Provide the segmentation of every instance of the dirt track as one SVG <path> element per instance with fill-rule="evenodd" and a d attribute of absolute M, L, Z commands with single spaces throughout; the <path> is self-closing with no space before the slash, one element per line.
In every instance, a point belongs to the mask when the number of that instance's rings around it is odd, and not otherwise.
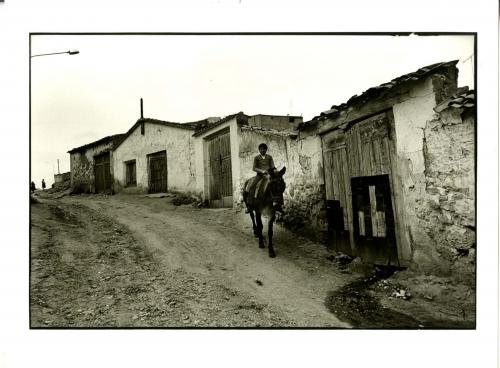
<path fill-rule="evenodd" d="M 199 209 L 190 205 L 174 206 L 176 198 L 146 198 L 142 196 L 73 196 L 56 199 L 49 195 L 31 207 L 31 270 L 30 307 L 31 327 L 299 327 L 368 328 L 475 328 L 474 290 L 467 286 L 453 284 L 450 280 L 401 272 L 389 279 L 363 279 L 363 270 L 356 270 L 355 262 L 346 266 L 335 262 L 322 244 L 312 242 L 276 225 L 274 236 L 277 258 L 269 258 L 266 250 L 259 249 L 257 240 L 252 236 L 250 217 L 237 209 Z M 392 296 L 403 287 L 413 292 L 412 300 L 403 300 Z"/>
<path fill-rule="evenodd" d="M 168 198 L 149 198 L 130 196 L 87 196 L 48 200 L 32 207 L 32 326 L 83 327 L 126 326 L 267 327 L 350 327 L 339 320 L 323 305 L 327 292 L 348 282 L 353 277 L 340 273 L 324 256 L 322 246 L 295 236 L 280 228 L 275 231 L 278 258 L 270 259 L 265 250 L 259 249 L 246 215 L 235 210 L 201 210 L 188 206 L 174 206 Z M 59 270 L 51 274 L 43 270 Z"/>

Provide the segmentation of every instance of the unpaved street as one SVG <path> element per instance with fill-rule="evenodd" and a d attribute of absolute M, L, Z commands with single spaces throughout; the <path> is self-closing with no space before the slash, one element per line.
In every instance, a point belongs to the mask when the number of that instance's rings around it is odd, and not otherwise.
<path fill-rule="evenodd" d="M 346 256 L 329 253 L 323 245 L 298 236 L 279 226 L 275 227 L 276 258 L 269 258 L 252 235 L 250 218 L 239 209 L 200 209 L 189 204 L 181 205 L 183 198 L 172 195 L 162 198 L 126 195 L 104 196 L 97 195 L 65 196 L 41 195 L 40 203 L 31 204 L 31 246 L 30 309 L 31 327 L 306 327 L 357 328 L 475 328 L 475 298 L 473 285 L 464 285 L 447 278 L 414 274 L 408 271 L 395 272 L 363 264 Z"/>
<path fill-rule="evenodd" d="M 253 237 L 248 215 L 233 209 L 198 209 L 191 206 L 174 206 L 169 198 L 145 198 L 141 196 L 75 196 L 55 200 L 47 199 L 32 206 L 31 327 L 114 327 L 118 326 L 181 327 L 349 327 L 348 323 L 342 322 L 324 306 L 327 293 L 348 282 L 353 276 L 343 274 L 326 259 L 324 246 L 298 237 L 279 227 L 274 231 L 278 256 L 274 259 L 268 258 L 267 251 L 258 248 L 257 240 Z"/>

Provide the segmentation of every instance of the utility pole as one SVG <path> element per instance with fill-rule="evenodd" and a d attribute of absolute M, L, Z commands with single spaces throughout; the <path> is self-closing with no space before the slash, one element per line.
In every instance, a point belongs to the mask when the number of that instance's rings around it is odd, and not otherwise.
<path fill-rule="evenodd" d="M 57 159 L 58 170 L 58 174 L 60 174 L 59 163 L 59 159 Z"/>

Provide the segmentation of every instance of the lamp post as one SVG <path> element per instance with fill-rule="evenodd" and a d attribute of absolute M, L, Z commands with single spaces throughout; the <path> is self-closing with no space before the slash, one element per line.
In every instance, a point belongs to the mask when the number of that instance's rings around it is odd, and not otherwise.
<path fill-rule="evenodd" d="M 69 51 L 61 52 L 49 53 L 43 54 L 31 55 L 31 58 L 41 56 L 53 55 L 62 54 L 67 54 L 72 55 L 79 54 L 79 51 L 77 50 L 67 50 Z"/>
<path fill-rule="evenodd" d="M 65 54 L 74 55 L 79 54 L 79 50 L 67 50 L 69 51 L 60 52 L 48 53 L 42 54 L 30 55 L 30 58 L 42 56 L 56 55 L 61 54 Z M 31 83 L 31 61 L 30 63 L 30 71 L 29 69 L 30 83 Z M 52 163 L 53 174 L 55 175 L 54 163 Z M 58 175 L 59 173 L 59 159 L 57 159 L 58 171 Z M 31 85 L 30 86 L 30 105 L 31 103 Z M 45 163 L 50 164 L 47 160 Z M 30 171 L 30 177 L 31 175 L 31 169 Z"/>

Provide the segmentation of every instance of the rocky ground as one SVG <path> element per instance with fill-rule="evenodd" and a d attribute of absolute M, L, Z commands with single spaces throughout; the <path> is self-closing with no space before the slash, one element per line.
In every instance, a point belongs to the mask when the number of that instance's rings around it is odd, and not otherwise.
<path fill-rule="evenodd" d="M 412 274 L 408 271 L 367 270 L 362 264 L 345 256 L 328 252 L 323 245 L 298 236 L 279 226 L 275 230 L 276 259 L 268 258 L 266 250 L 261 250 L 252 234 L 249 218 L 239 209 L 201 209 L 191 204 L 189 199 L 174 195 L 152 197 L 125 195 L 106 196 L 96 195 L 63 196 L 58 193 L 37 193 L 31 205 L 31 244 L 30 311 L 31 327 L 272 327 L 383 328 L 473 328 L 475 317 L 473 288 L 444 279 Z"/>

